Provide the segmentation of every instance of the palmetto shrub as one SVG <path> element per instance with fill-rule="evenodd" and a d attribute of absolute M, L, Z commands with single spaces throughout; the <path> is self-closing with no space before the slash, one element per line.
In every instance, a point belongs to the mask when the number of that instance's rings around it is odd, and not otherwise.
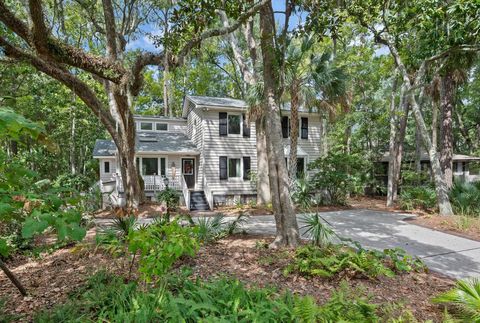
<path fill-rule="evenodd" d="M 450 197 L 454 211 L 457 214 L 461 215 L 476 216 L 480 216 L 480 182 L 473 183 L 469 183 L 455 182 L 450 193 Z"/>
<path fill-rule="evenodd" d="M 248 217 L 245 213 L 242 213 L 236 217 L 233 221 L 228 221 L 222 213 L 218 213 L 212 217 L 199 217 L 196 224 L 197 230 L 197 237 L 200 242 L 207 243 L 215 241 L 225 237 L 232 234 L 236 232 L 243 223 L 245 223 Z"/>
<path fill-rule="evenodd" d="M 415 187 L 407 187 L 403 188 L 400 194 L 400 198 L 399 203 L 400 203 L 400 207 L 406 210 L 422 209 L 423 210 L 430 211 L 435 209 L 437 205 L 437 201 L 435 189 L 429 186 L 417 186 Z"/>
<path fill-rule="evenodd" d="M 480 323 L 480 278 L 470 278 L 472 279 L 458 281 L 455 288 L 433 299 L 433 302 L 453 305 L 455 311 L 454 315 L 457 316 L 465 322 Z"/>
<path fill-rule="evenodd" d="M 332 241 L 334 235 L 334 231 L 330 228 L 323 218 L 317 213 L 305 215 L 302 219 L 302 222 L 306 223 L 299 229 L 305 229 L 304 235 L 311 240 L 314 245 L 321 247 L 325 247 L 329 245 Z"/>

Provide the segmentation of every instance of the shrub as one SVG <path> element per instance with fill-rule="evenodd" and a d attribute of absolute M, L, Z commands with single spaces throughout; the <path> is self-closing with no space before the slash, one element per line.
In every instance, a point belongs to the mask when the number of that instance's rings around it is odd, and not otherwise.
<path fill-rule="evenodd" d="M 234 233 L 235 233 L 241 224 L 245 223 L 248 217 L 246 214 L 242 213 L 239 215 L 232 221 L 226 221 L 225 217 L 221 212 L 212 217 L 199 217 L 197 221 L 197 236 L 200 241 L 204 243 L 207 243 L 218 240 Z"/>
<path fill-rule="evenodd" d="M 306 224 L 300 228 L 305 230 L 304 235 L 308 238 L 312 240 L 312 242 L 315 246 L 324 247 L 328 246 L 331 242 L 334 234 L 333 230 L 329 227 L 323 218 L 317 213 L 313 214 L 305 215 L 301 220 Z"/>
<path fill-rule="evenodd" d="M 197 228 L 180 226 L 176 220 L 162 225 L 150 225 L 130 232 L 128 237 L 129 249 L 134 254 L 140 251 L 139 269 L 146 281 L 150 281 L 164 275 L 169 270 L 176 260 L 186 255 L 193 256 L 196 252 L 198 248 L 198 243 L 196 239 Z"/>
<path fill-rule="evenodd" d="M 59 188 L 64 188 L 79 191 L 87 191 L 91 183 L 90 179 L 84 175 L 80 174 L 74 174 L 68 173 L 64 174 L 58 176 L 53 183 L 53 186 Z"/>
<path fill-rule="evenodd" d="M 313 190 L 312 185 L 309 181 L 305 175 L 295 181 L 294 193 L 292 194 L 292 198 L 295 204 L 299 205 L 302 210 L 308 210 L 312 205 L 312 196 Z"/>
<path fill-rule="evenodd" d="M 320 158 L 309 164 L 309 169 L 316 171 L 311 180 L 315 189 L 326 192 L 328 199 L 323 201 L 324 204 L 329 203 L 335 205 L 345 205 L 348 194 L 362 191 L 366 178 L 366 168 L 365 161 L 361 156 L 354 154 L 346 154 L 339 152 L 330 151 L 327 156 Z"/>
<path fill-rule="evenodd" d="M 433 210 L 437 207 L 437 202 L 436 193 L 433 187 L 426 186 L 420 186 L 416 187 L 410 187 L 402 189 L 399 202 L 401 208 L 408 210 L 420 209 L 428 211 Z"/>
<path fill-rule="evenodd" d="M 167 187 L 157 195 L 157 200 L 162 203 L 165 203 L 167 209 L 166 212 L 166 218 L 170 220 L 170 212 L 173 212 L 178 208 L 180 199 L 180 195 L 178 191 L 172 188 L 168 187 Z"/>
<path fill-rule="evenodd" d="M 480 278 L 472 278 L 468 280 L 461 280 L 457 281 L 456 287 L 453 289 L 433 299 L 433 302 L 438 303 L 444 303 L 453 305 L 456 311 L 455 314 L 465 322 L 480 322 Z"/>
<path fill-rule="evenodd" d="M 454 211 L 455 213 L 460 215 L 475 216 L 480 217 L 480 182 L 473 183 L 469 183 L 455 182 L 453 187 L 450 193 L 450 197 Z"/>

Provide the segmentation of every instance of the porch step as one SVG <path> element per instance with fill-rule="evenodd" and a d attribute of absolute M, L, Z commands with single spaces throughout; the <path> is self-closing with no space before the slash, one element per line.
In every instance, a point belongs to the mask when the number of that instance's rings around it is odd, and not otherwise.
<path fill-rule="evenodd" d="M 201 211 L 210 210 L 204 191 L 190 191 L 190 210 L 195 211 Z"/>

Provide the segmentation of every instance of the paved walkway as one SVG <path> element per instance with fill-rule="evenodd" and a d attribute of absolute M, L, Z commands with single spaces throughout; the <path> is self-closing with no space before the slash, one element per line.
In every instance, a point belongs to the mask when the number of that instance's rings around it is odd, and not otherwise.
<path fill-rule="evenodd" d="M 420 257 L 431 269 L 455 278 L 480 277 L 480 242 L 418 226 L 404 220 L 412 215 L 389 212 L 355 209 L 339 211 L 322 212 L 321 216 L 332 225 L 335 232 L 340 236 L 360 242 L 364 247 L 382 250 L 388 248 L 400 247 L 404 249 L 410 254 Z M 276 230 L 273 215 L 264 216 L 251 216 L 243 226 L 246 232 L 260 234 L 274 234 Z M 96 219 L 97 224 L 107 224 L 109 220 Z M 299 226 L 302 227 L 301 215 L 298 215 Z M 142 219 L 140 223 L 147 223 L 152 219 Z"/>
<path fill-rule="evenodd" d="M 388 248 L 400 247 L 404 249 L 410 254 L 420 257 L 431 269 L 455 278 L 480 277 L 480 242 L 467 239 L 411 224 L 404 220 L 412 215 L 389 212 L 356 209 L 320 213 L 322 217 L 331 224 L 335 232 L 340 236 L 360 242 L 364 247 L 382 250 Z M 256 216 L 250 218 L 244 226 L 245 230 L 250 233 L 275 233 L 275 226 L 273 216 Z M 299 226 L 302 227 L 301 215 L 298 215 Z"/>

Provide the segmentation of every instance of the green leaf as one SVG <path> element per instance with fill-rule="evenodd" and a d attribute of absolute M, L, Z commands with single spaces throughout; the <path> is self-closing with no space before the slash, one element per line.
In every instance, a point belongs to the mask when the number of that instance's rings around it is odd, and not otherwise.
<path fill-rule="evenodd" d="M 10 247 L 7 245 L 6 240 L 5 240 L 2 238 L 0 238 L 0 256 L 7 257 L 10 251 Z"/>
<path fill-rule="evenodd" d="M 22 230 L 22 237 L 26 238 L 30 238 L 34 235 L 40 233 L 41 233 L 49 226 L 48 222 L 44 220 L 40 220 L 33 218 L 29 218 L 24 222 Z"/>

